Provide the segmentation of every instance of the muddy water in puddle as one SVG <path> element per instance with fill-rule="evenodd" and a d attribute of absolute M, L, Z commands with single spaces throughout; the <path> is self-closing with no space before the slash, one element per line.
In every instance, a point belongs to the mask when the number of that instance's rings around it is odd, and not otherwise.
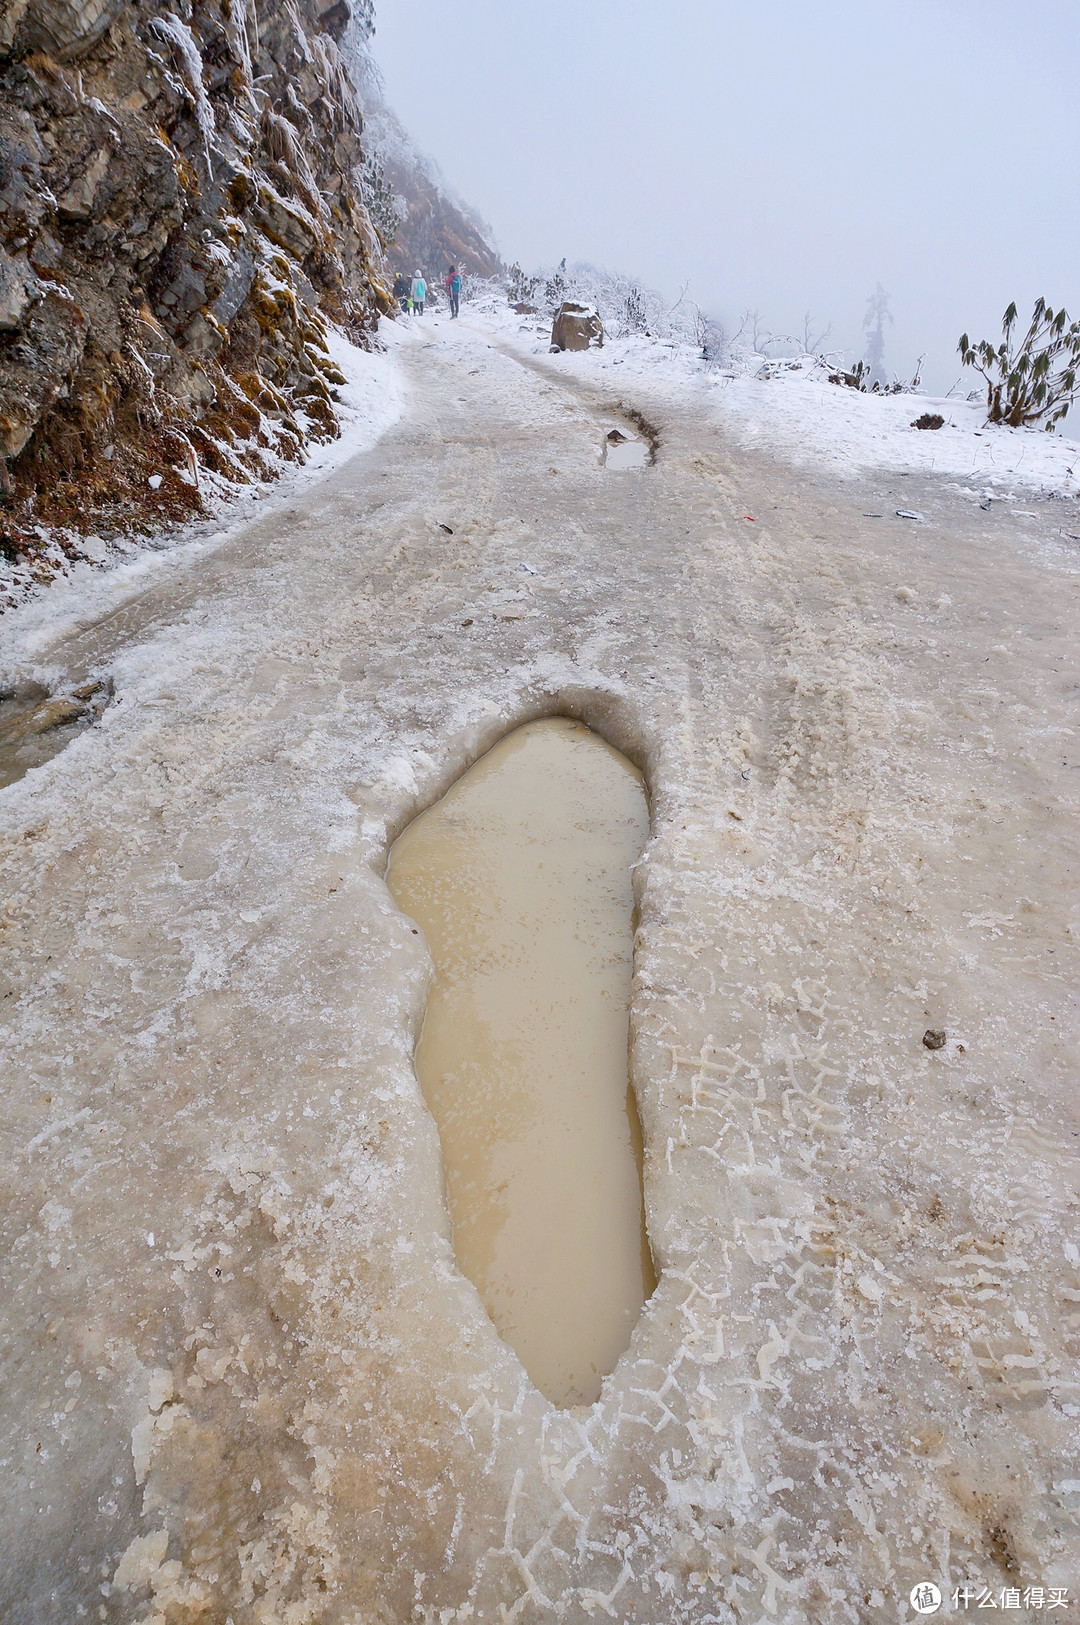
<path fill-rule="evenodd" d="M 647 468 L 649 460 L 649 446 L 640 440 L 629 439 L 613 442 L 609 438 L 605 443 L 603 458 L 604 467 L 612 471 L 624 471 Z"/>
<path fill-rule="evenodd" d="M 439 1130 L 456 1254 L 504 1340 L 513 1347 L 538 1388 L 557 1405 L 591 1402 L 624 1348 L 655 1281 L 644 1224 L 641 1177 L 641 1133 L 626 1066 L 634 914 L 630 871 L 648 836 L 649 817 L 642 776 L 624 757 L 582 724 L 558 717 L 525 725 L 501 741 L 400 837 L 391 854 L 387 880 L 400 907 L 422 927 L 436 967 L 415 1067 Z"/>

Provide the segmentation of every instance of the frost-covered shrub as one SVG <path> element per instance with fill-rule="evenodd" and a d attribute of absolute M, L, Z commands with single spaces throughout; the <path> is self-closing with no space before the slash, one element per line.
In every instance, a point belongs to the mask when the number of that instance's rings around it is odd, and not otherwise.
<path fill-rule="evenodd" d="M 462 274 L 462 281 L 460 297 L 462 303 L 475 303 L 485 298 L 491 298 L 500 302 L 505 284 L 498 278 L 486 278 L 470 272 Z"/>
<path fill-rule="evenodd" d="M 362 40 L 369 40 L 375 32 L 375 0 L 351 0 L 351 22 Z"/>
<path fill-rule="evenodd" d="M 848 387 L 860 392 L 868 392 L 869 388 L 868 380 L 870 375 L 870 365 L 865 361 L 859 360 L 852 369 L 846 370 L 841 366 L 829 374 L 829 382 L 835 384 Z"/>
<path fill-rule="evenodd" d="M 401 226 L 404 204 L 388 181 L 380 161 L 374 154 L 368 153 L 360 169 L 360 183 L 361 195 L 384 251 L 390 252 Z"/>
<path fill-rule="evenodd" d="M 728 363 L 730 351 L 727 333 L 722 324 L 695 307 L 694 326 L 694 341 L 707 368 L 718 368 Z"/>
<path fill-rule="evenodd" d="M 531 303 L 542 280 L 540 276 L 529 276 L 522 268 L 519 263 L 515 263 L 508 273 L 506 288 L 508 302 L 512 304 L 526 304 Z"/>
<path fill-rule="evenodd" d="M 921 367 L 924 357 L 920 357 L 913 377 L 909 380 L 894 379 L 890 384 L 876 378 L 871 384 L 872 366 L 868 361 L 859 360 L 851 370 L 845 370 L 842 364 L 833 368 L 828 374 L 829 382 L 851 388 L 860 392 L 886 396 L 917 393 L 921 387 Z"/>
<path fill-rule="evenodd" d="M 1042 297 L 1036 302 L 1029 327 L 1018 347 L 1014 347 L 1013 332 L 1017 318 L 1016 304 L 1011 302 L 1003 317 L 1003 342 L 997 347 L 985 340 L 973 345 L 965 332 L 957 345 L 964 366 L 973 366 L 986 380 L 988 422 L 1015 426 L 1040 423 L 1049 431 L 1065 417 L 1077 394 L 1080 363 L 1080 321 L 1070 322 L 1065 308 L 1053 311 Z"/>
<path fill-rule="evenodd" d="M 645 287 L 634 279 L 623 276 L 610 277 L 606 290 L 611 313 L 607 327 L 620 338 L 639 333 L 659 337 L 661 328 L 670 333 L 664 299 L 657 293 Z"/>
<path fill-rule="evenodd" d="M 698 306 L 684 294 L 670 308 L 662 295 L 634 277 L 605 270 L 582 261 L 568 267 L 564 260 L 555 268 L 542 268 L 530 277 L 515 266 L 506 285 L 510 303 L 535 303 L 550 316 L 566 301 L 594 307 L 599 313 L 606 333 L 615 338 L 645 335 L 668 341 L 688 342 L 704 350 L 707 341 L 714 356 L 725 346 L 724 331 L 704 317 Z"/>

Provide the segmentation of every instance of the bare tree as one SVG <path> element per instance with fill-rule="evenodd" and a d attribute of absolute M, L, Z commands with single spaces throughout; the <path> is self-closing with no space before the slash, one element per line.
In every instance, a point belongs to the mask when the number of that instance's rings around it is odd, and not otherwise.
<path fill-rule="evenodd" d="M 884 367 L 884 322 L 893 323 L 893 318 L 889 309 L 889 297 L 879 281 L 873 294 L 869 297 L 863 323 L 864 329 L 868 331 L 867 356 L 870 384 L 884 388 L 886 384 L 886 375 Z"/>
<path fill-rule="evenodd" d="M 773 340 L 772 332 L 764 327 L 760 311 L 748 307 L 743 314 L 738 329 L 732 342 L 736 343 L 745 336 L 749 341 L 754 353 L 766 356 L 768 347 Z"/>
<path fill-rule="evenodd" d="M 831 322 L 815 336 L 812 331 L 813 319 L 810 310 L 806 310 L 804 317 L 804 328 L 801 342 L 804 353 L 808 355 L 817 355 L 833 331 Z"/>

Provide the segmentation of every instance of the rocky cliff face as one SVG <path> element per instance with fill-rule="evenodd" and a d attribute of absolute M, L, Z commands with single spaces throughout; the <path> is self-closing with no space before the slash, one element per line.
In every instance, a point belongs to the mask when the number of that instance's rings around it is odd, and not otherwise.
<path fill-rule="evenodd" d="M 390 156 L 384 163 L 385 176 L 404 206 L 399 228 L 387 251 L 391 259 L 408 273 L 419 267 L 438 287 L 447 268 L 452 264 L 463 272 L 490 279 L 500 272 L 500 260 L 481 227 L 460 204 L 456 202 L 422 164 L 411 165 L 398 156 Z"/>
<path fill-rule="evenodd" d="M 393 207 L 380 209 L 377 223 L 390 260 L 408 274 L 419 268 L 438 291 L 448 266 L 484 278 L 496 277 L 502 269 L 499 254 L 490 241 L 490 230 L 453 194 L 435 162 L 417 148 L 385 99 L 381 75 L 365 44 L 365 31 L 357 20 L 342 42 L 363 111 L 367 152 L 377 164 Z M 384 218 L 392 213 L 392 235 Z"/>
<path fill-rule="evenodd" d="M 337 0 L 0 0 L 0 527 L 8 553 L 33 550 L 36 525 L 75 523 L 102 531 L 192 511 L 204 471 L 238 482 L 264 472 L 268 458 L 301 456 L 305 440 L 335 435 L 335 370 L 323 344 L 327 317 L 362 339 L 389 304 L 382 251 L 361 197 L 361 113 L 339 47 L 344 30 L 370 27 L 370 9 Z"/>

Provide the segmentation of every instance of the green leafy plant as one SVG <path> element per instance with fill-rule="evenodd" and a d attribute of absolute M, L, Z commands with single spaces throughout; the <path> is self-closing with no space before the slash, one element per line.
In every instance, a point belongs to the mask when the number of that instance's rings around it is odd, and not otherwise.
<path fill-rule="evenodd" d="M 973 345 L 965 332 L 957 346 L 964 366 L 973 366 L 987 382 L 988 422 L 1018 426 L 1038 423 L 1050 430 L 1065 417 L 1077 394 L 1080 363 L 1080 321 L 1071 322 L 1064 308 L 1054 312 L 1041 297 L 1036 303 L 1030 325 L 1019 346 L 1013 342 L 1018 308 L 1011 302 L 1003 317 L 1003 342 L 996 347 L 986 339 Z"/>

